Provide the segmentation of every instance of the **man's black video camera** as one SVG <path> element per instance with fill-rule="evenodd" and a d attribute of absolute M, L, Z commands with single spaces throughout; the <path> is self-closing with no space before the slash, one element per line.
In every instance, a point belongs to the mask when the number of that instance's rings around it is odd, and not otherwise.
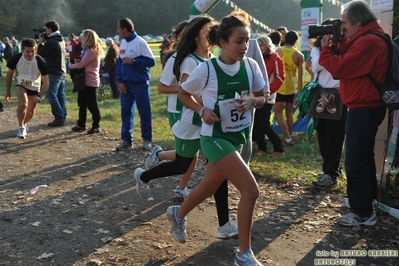
<path fill-rule="evenodd" d="M 337 20 L 333 20 L 331 25 L 309 25 L 309 29 L 308 30 L 309 35 L 308 38 L 316 38 L 319 36 L 329 35 L 332 34 L 333 36 L 333 41 L 337 42 L 343 40 L 343 35 L 341 35 L 340 27 L 342 23 L 340 19 L 335 19 Z"/>
<path fill-rule="evenodd" d="M 43 34 L 44 39 L 48 38 L 47 37 L 46 30 L 43 26 L 43 28 L 36 28 L 32 30 L 32 31 L 36 32 L 34 34 L 34 38 L 37 39 L 39 39 L 39 35 L 42 34 Z"/>

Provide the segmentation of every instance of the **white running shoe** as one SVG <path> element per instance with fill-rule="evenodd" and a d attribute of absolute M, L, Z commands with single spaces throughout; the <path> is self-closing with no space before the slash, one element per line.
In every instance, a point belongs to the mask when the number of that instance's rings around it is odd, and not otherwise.
<path fill-rule="evenodd" d="M 322 176 L 317 180 L 312 182 L 313 184 L 316 188 L 321 188 L 321 189 L 333 187 L 338 187 L 338 182 L 337 177 L 333 177 L 327 174 L 322 174 Z"/>
<path fill-rule="evenodd" d="M 234 262 L 234 266 L 260 266 L 264 265 L 260 263 L 256 258 L 252 250 L 250 249 L 249 249 L 241 256 L 240 257 L 239 252 L 237 249 Z"/>
<path fill-rule="evenodd" d="M 146 160 L 144 164 L 144 169 L 147 170 L 148 170 L 154 167 L 161 161 L 158 156 L 158 153 L 164 150 L 159 146 L 157 144 L 153 149 L 150 155 Z"/>
<path fill-rule="evenodd" d="M 225 225 L 221 226 L 218 227 L 218 231 L 216 235 L 217 238 L 222 239 L 238 238 L 238 227 L 230 221 L 228 221 Z"/>
<path fill-rule="evenodd" d="M 146 199 L 149 197 L 149 193 L 150 187 L 149 189 L 149 184 L 142 181 L 141 181 L 140 177 L 144 171 L 145 170 L 141 168 L 137 168 L 134 172 L 134 176 L 136 180 L 136 191 L 138 194 L 140 196 Z"/>
<path fill-rule="evenodd" d="M 171 221 L 172 225 L 172 231 L 171 229 L 172 234 L 176 241 L 181 243 L 185 243 L 187 237 L 185 225 L 185 216 L 182 220 L 177 216 L 177 212 L 180 206 L 174 205 L 176 206 L 172 206 L 168 207 L 166 212 L 167 214 L 168 219 Z"/>
<path fill-rule="evenodd" d="M 177 198 L 181 198 L 186 199 L 188 196 L 190 192 L 190 190 L 186 187 L 183 189 L 181 189 L 178 185 L 175 190 L 175 197 Z"/>
<path fill-rule="evenodd" d="M 371 226 L 375 225 L 377 223 L 377 219 L 375 211 L 373 211 L 373 213 L 368 217 L 361 217 L 358 215 L 354 213 L 350 212 L 347 214 L 343 216 L 336 219 L 336 222 L 341 225 L 346 226 L 361 226 L 359 225 Z"/>
<path fill-rule="evenodd" d="M 19 126 L 17 130 L 17 138 L 24 139 L 26 138 L 26 128 L 22 126 Z"/>

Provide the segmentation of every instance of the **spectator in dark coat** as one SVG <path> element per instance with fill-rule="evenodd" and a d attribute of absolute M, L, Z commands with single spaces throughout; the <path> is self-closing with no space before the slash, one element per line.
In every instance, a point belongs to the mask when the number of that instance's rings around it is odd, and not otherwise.
<path fill-rule="evenodd" d="M 9 38 L 8 37 L 4 37 L 3 40 L 4 46 L 5 44 L 4 51 L 4 59 L 6 60 L 7 64 L 8 62 L 13 56 L 13 49 L 9 42 Z"/>
<path fill-rule="evenodd" d="M 108 48 L 104 61 L 104 66 L 103 70 L 108 73 L 110 86 L 112 90 L 113 96 L 113 98 L 119 98 L 119 91 L 117 87 L 116 80 L 116 75 L 115 68 L 117 59 L 119 55 L 119 48 L 114 42 L 112 38 L 107 38 L 105 42 L 105 43 Z"/>
<path fill-rule="evenodd" d="M 46 125 L 50 127 L 57 127 L 64 126 L 66 121 L 67 111 L 66 105 L 65 84 L 66 65 L 65 61 L 66 55 L 65 43 L 60 31 L 60 25 L 55 21 L 48 21 L 45 25 L 46 33 L 48 37 L 45 44 L 39 53 L 45 60 L 48 66 L 48 72 L 50 83 L 47 93 L 47 97 L 48 101 L 51 106 L 51 110 L 54 117 L 53 121 Z"/>

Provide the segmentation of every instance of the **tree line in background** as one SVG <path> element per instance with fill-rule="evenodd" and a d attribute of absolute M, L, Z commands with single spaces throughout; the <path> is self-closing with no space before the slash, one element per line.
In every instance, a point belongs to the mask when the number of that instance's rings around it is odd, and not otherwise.
<path fill-rule="evenodd" d="M 43 27 L 48 20 L 55 20 L 61 25 L 61 32 L 64 36 L 71 32 L 78 34 L 84 29 L 93 29 L 102 37 L 114 36 L 116 32 L 116 26 L 118 18 L 127 17 L 131 18 L 139 35 L 151 34 L 158 35 L 171 32 L 171 28 L 179 22 L 188 19 L 190 7 L 195 0 L 118 0 L 114 1 L 102 0 L 32 0 L 28 2 L 24 0 L 0 0 L 0 36 L 14 36 L 19 39 L 23 37 L 33 37 L 32 28 Z M 289 29 L 300 30 L 301 16 L 301 8 L 298 4 L 291 0 L 234 0 L 236 4 L 246 12 L 272 29 L 282 25 Z M 218 20 L 232 11 L 231 7 L 220 1 L 208 14 Z M 323 8 L 324 17 L 339 17 L 340 9 L 326 2 Z M 256 31 L 259 27 L 252 23 L 252 30 Z"/>

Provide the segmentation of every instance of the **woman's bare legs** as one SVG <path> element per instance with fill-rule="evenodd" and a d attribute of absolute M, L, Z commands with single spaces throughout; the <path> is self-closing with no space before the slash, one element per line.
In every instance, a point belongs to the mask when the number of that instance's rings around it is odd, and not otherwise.
<path fill-rule="evenodd" d="M 176 159 L 176 154 L 175 150 L 169 150 L 167 151 L 162 151 L 158 152 L 157 157 L 158 155 L 158 157 L 161 161 L 163 160 L 167 160 L 172 161 Z"/>
<path fill-rule="evenodd" d="M 241 192 L 241 198 L 238 207 L 238 219 L 240 255 L 242 255 L 247 249 L 251 248 L 251 237 L 253 213 L 256 200 L 259 195 L 258 187 L 255 179 L 238 152 L 232 152 L 220 160 L 214 165 L 208 163 L 207 169 L 204 177 L 199 185 L 193 189 L 189 195 L 179 208 L 177 215 L 180 219 L 185 216 L 194 208 L 208 197 L 214 194 L 220 185 L 224 180 L 226 178 Z"/>

